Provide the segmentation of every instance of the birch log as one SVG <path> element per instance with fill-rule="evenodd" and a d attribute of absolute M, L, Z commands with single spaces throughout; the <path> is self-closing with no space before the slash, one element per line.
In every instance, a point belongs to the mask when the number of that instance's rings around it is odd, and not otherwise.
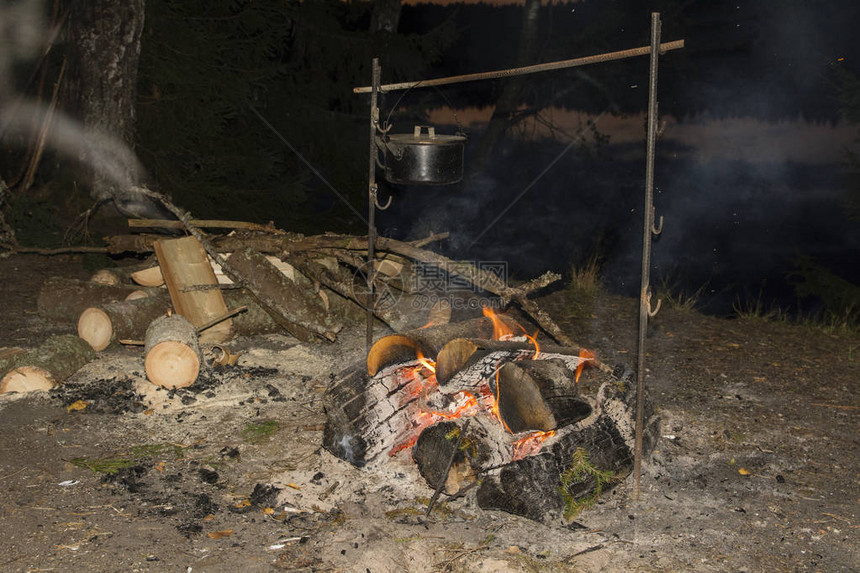
<path fill-rule="evenodd" d="M 180 315 L 173 314 L 169 316 L 162 316 L 152 322 L 146 332 L 145 339 L 145 369 L 147 377 L 152 383 L 169 389 L 187 387 L 197 379 L 203 361 L 195 328 L 187 319 Z"/>
<path fill-rule="evenodd" d="M 8 354 L 4 357 L 0 357 L 0 394 L 11 392 L 24 392 L 40 390 L 48 390 L 61 383 L 94 358 L 94 352 L 87 342 L 74 335 L 60 335 L 49 338 L 37 348 Z"/>

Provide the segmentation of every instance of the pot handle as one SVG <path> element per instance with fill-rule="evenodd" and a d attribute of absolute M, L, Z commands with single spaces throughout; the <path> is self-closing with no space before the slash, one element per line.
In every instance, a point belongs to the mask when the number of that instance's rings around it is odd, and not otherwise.
<path fill-rule="evenodd" d="M 377 147 L 385 154 L 389 153 L 398 161 L 402 159 L 403 153 L 403 149 L 399 149 L 394 146 L 389 145 L 387 136 L 383 137 L 376 137 L 376 143 Z M 377 164 L 381 167 L 385 166 L 380 162 L 377 156 Z"/>
<path fill-rule="evenodd" d="M 435 130 L 435 126 L 429 126 L 415 125 L 414 127 L 413 136 L 418 139 L 421 135 L 422 129 L 427 129 L 428 137 L 432 139 L 436 137 Z"/>

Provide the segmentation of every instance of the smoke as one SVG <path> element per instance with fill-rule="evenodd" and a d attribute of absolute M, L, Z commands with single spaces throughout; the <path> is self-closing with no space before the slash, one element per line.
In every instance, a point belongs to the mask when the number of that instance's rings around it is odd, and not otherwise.
<path fill-rule="evenodd" d="M 0 137 L 5 145 L 22 146 L 32 139 L 46 120 L 52 123 L 45 133 L 44 146 L 62 158 L 73 161 L 88 168 L 97 178 L 110 184 L 92 187 L 92 198 L 99 203 L 112 200 L 120 212 L 132 216 L 160 216 L 164 214 L 147 198 L 131 190 L 140 184 L 144 174 L 144 168 L 131 148 L 121 139 L 103 131 L 88 127 L 58 109 L 28 100 L 25 95 L 15 92 L 15 72 L 17 67 L 38 65 L 38 57 L 45 53 L 53 34 L 45 20 L 43 2 L 36 0 L 0 3 Z"/>
<path fill-rule="evenodd" d="M 42 45 L 45 28 L 42 21 L 41 12 L 41 2 L 34 1 L 12 2 L 7 1 L 0 4 L 0 104 L 6 104 L 6 98 L 9 94 L 12 84 L 10 80 L 12 68 L 17 61 L 26 60 L 34 56 Z"/>

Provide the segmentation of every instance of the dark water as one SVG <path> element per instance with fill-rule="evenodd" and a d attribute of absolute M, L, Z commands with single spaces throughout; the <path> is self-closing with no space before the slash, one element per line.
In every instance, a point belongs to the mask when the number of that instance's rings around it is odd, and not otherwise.
<path fill-rule="evenodd" d="M 433 231 L 451 231 L 451 239 L 441 247 L 449 257 L 475 261 L 505 261 L 512 278 L 531 278 L 549 269 L 568 275 L 571 264 L 580 264 L 594 253 L 603 259 L 603 281 L 609 291 L 637 297 L 640 286 L 644 173 L 644 157 L 639 147 L 609 146 L 596 155 L 571 148 L 542 178 L 537 176 L 564 150 L 563 145 L 547 143 L 509 143 L 485 172 L 452 187 L 383 188 L 381 195 L 395 194 L 392 208 L 378 215 L 378 229 L 384 235 L 411 239 Z M 759 301 L 765 306 L 794 307 L 798 301 L 788 273 L 794 269 L 797 257 L 805 254 L 844 278 L 860 284 L 860 224 L 848 220 L 841 206 L 847 183 L 841 166 L 718 160 L 703 163 L 686 157 L 684 151 L 661 143 L 655 177 L 655 202 L 658 217 L 664 216 L 664 232 L 653 244 L 652 285 L 665 280 L 689 294 L 701 289 L 700 304 L 707 313 L 728 314 L 734 305 Z M 513 207 L 491 224 L 512 202 Z"/>

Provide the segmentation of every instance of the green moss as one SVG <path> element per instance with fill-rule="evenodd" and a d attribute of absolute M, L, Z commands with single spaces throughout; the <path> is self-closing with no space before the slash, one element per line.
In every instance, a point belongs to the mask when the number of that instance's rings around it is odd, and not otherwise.
<path fill-rule="evenodd" d="M 564 501 L 563 515 L 566 520 L 570 520 L 583 510 L 594 505 L 606 485 L 612 483 L 616 478 L 615 472 L 608 470 L 601 470 L 590 462 L 587 452 L 583 448 L 579 448 L 574 452 L 571 465 L 562 473 L 559 491 Z M 584 482 L 588 480 L 594 481 L 593 491 L 588 495 L 577 498 L 570 494 L 570 487 L 574 484 Z"/>
<path fill-rule="evenodd" d="M 130 451 L 131 455 L 136 458 L 142 458 L 153 457 L 165 454 L 169 452 L 173 454 L 177 459 L 183 456 L 182 447 L 174 444 L 160 443 L 162 444 L 148 444 L 133 446 Z"/>
<path fill-rule="evenodd" d="M 246 443 L 255 444 L 259 444 L 265 441 L 281 427 L 278 422 L 271 420 L 267 420 L 259 423 L 252 423 L 247 425 L 242 431 L 242 438 Z"/>
<path fill-rule="evenodd" d="M 147 444 L 132 446 L 128 451 L 116 455 L 97 458 L 78 457 L 69 461 L 74 465 L 95 472 L 109 474 L 113 474 L 122 469 L 134 466 L 148 459 L 167 454 L 171 454 L 177 458 L 182 457 L 183 448 L 177 444 L 162 443 L 160 444 Z"/>

